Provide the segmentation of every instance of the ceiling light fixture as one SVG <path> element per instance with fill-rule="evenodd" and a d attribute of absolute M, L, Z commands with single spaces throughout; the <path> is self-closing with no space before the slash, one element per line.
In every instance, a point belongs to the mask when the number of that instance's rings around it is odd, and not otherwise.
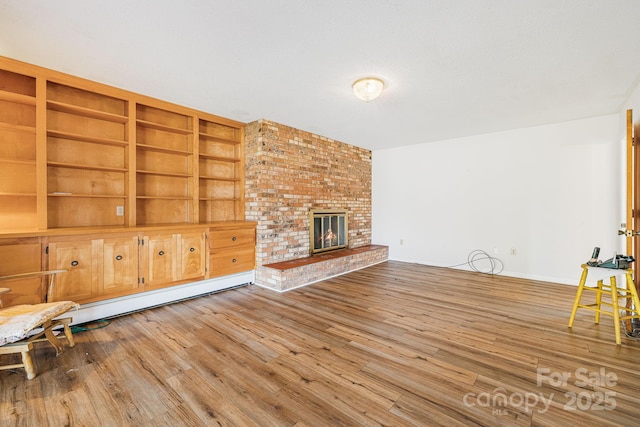
<path fill-rule="evenodd" d="M 384 83 L 381 79 L 373 77 L 365 77 L 367 78 L 362 78 L 355 81 L 352 86 L 355 95 L 360 99 L 364 101 L 369 102 L 376 98 L 381 94 L 384 87 Z"/>

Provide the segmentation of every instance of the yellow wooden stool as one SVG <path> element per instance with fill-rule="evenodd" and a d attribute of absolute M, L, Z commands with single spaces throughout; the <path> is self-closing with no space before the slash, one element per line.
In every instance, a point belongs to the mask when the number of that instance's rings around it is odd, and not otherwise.
<path fill-rule="evenodd" d="M 600 314 L 604 314 L 613 316 L 616 341 L 617 346 L 621 344 L 620 329 L 620 322 L 636 318 L 640 320 L 640 302 L 633 279 L 633 270 L 629 269 L 623 270 L 594 267 L 582 264 L 582 272 L 568 326 L 571 328 L 575 319 L 576 313 L 579 308 L 583 308 L 595 311 L 595 323 L 598 324 L 600 319 Z M 610 274 L 609 279 L 609 284 L 604 284 L 602 279 L 598 280 L 596 287 L 590 287 L 586 286 L 586 282 L 588 273 L 590 269 L 597 270 L 600 275 L 603 273 Z M 595 292 L 596 296 L 595 303 L 589 304 L 580 304 L 584 290 Z M 625 283 L 623 287 L 618 287 L 616 277 L 615 276 L 625 274 Z M 629 299 L 630 297 L 633 303 L 633 308 L 627 307 L 623 304 L 619 304 L 620 299 Z M 610 301 L 603 301 L 602 296 L 607 294 L 610 298 Z M 619 312 L 625 310 L 627 314 L 623 316 Z"/>

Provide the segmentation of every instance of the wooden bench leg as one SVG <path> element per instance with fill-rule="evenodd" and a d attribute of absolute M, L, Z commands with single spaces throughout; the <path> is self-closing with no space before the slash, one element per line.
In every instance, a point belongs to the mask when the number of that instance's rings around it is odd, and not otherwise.
<path fill-rule="evenodd" d="M 63 344 L 53 332 L 53 328 L 57 327 L 62 325 L 64 334 L 68 341 L 70 347 L 74 347 L 75 344 L 71 330 L 69 325 L 73 318 L 64 318 L 62 319 L 56 319 L 52 321 L 47 322 L 43 324 L 44 332 L 46 338 L 56 350 L 56 354 L 59 355 L 64 349 Z"/>
<path fill-rule="evenodd" d="M 29 352 L 29 350 L 21 351 L 22 363 L 27 375 L 28 380 L 35 378 L 36 374 L 36 370 L 33 361 Z"/>
<path fill-rule="evenodd" d="M 59 355 L 64 349 L 63 345 L 58 339 L 53 332 L 52 327 L 52 321 L 48 321 L 43 324 L 44 334 L 46 338 L 56 350 L 56 355 Z"/>
<path fill-rule="evenodd" d="M 72 319 L 70 318 L 65 318 L 63 319 L 59 319 L 59 322 L 63 324 L 64 326 L 64 334 L 66 337 L 70 348 L 75 346 L 75 344 L 73 336 L 71 329 L 69 325 Z"/>

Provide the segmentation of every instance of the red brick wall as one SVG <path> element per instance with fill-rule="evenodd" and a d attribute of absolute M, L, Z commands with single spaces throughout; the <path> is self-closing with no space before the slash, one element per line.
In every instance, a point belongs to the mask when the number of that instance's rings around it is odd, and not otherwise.
<path fill-rule="evenodd" d="M 246 187 L 245 201 L 246 219 L 258 222 L 257 235 L 257 265 L 262 265 L 309 256 L 309 238 L 308 233 L 310 209 L 343 209 L 348 210 L 349 248 L 371 244 L 371 151 L 263 119 L 248 124 L 245 131 Z"/>

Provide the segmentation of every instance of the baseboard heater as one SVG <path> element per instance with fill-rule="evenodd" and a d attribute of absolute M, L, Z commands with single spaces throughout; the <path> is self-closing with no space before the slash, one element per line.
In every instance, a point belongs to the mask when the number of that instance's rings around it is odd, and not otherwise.
<path fill-rule="evenodd" d="M 107 300 L 98 302 L 81 305 L 79 309 L 70 311 L 65 315 L 73 317 L 72 326 L 98 320 L 111 318 L 138 311 L 172 303 L 253 283 L 255 279 L 255 271 L 248 272 L 180 285 Z"/>

